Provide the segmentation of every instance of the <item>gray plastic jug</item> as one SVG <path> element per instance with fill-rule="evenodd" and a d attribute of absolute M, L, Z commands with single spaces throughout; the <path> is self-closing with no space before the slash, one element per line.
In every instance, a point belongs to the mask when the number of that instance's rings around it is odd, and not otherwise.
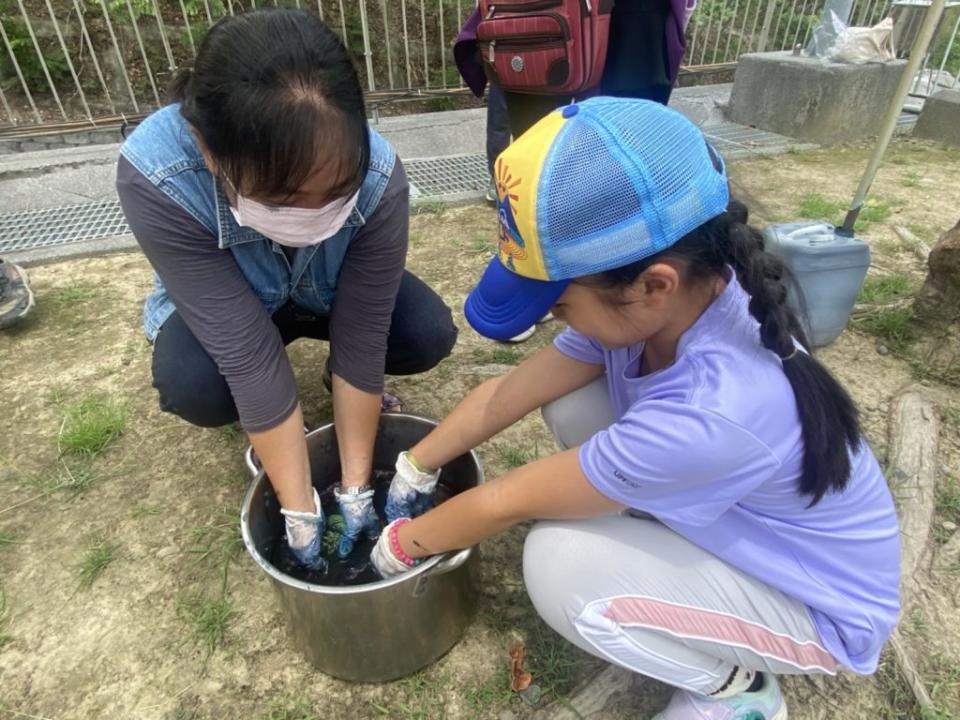
<path fill-rule="evenodd" d="M 782 258 L 795 277 L 803 297 L 798 297 L 792 292 L 788 302 L 805 322 L 810 341 L 815 346 L 827 345 L 839 336 L 846 325 L 870 263 L 870 254 L 868 244 L 854 237 L 839 235 L 835 226 L 822 222 L 802 221 L 769 225 L 763 232 L 767 250 Z"/>

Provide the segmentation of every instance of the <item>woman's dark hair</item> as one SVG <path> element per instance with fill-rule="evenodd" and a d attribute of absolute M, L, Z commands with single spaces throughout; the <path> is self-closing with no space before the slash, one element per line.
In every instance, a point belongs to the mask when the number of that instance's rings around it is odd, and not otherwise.
<path fill-rule="evenodd" d="M 593 276 L 588 283 L 613 290 L 621 290 L 629 286 L 651 265 L 668 258 L 682 260 L 686 282 L 697 283 L 725 273 L 728 266 L 733 268 L 741 285 L 750 296 L 749 312 L 759 322 L 761 343 L 778 356 L 793 390 L 801 423 L 804 448 L 800 492 L 811 497 L 810 507 L 814 505 L 829 491 L 843 491 L 851 472 L 849 451 L 859 447 L 861 436 L 857 409 L 847 392 L 812 355 L 795 351 L 794 338 L 809 349 L 805 331 L 787 303 L 788 285 L 793 282 L 782 260 L 764 251 L 763 235 L 749 225 L 746 206 L 733 200 L 725 213 L 707 222 L 661 253 L 623 267 Z"/>
<path fill-rule="evenodd" d="M 195 128 L 219 165 L 219 173 L 246 194 L 264 197 L 287 197 L 297 190 L 316 168 L 319 158 L 331 181 L 329 199 L 350 195 L 362 184 L 369 160 L 370 148 L 363 94 L 351 58 L 335 33 L 316 16 L 303 10 L 264 8 L 221 19 L 211 28 L 200 47 L 194 67 L 179 74 L 171 88 L 172 99 L 181 103 L 180 113 Z"/>

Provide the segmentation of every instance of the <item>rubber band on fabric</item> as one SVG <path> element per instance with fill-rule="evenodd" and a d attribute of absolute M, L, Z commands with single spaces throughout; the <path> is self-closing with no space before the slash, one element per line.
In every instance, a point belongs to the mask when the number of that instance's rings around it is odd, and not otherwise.
<path fill-rule="evenodd" d="M 791 360 L 796 357 L 798 353 L 798 350 L 795 346 L 793 350 L 789 355 L 786 356 L 781 358 L 781 361 L 784 362 Z"/>

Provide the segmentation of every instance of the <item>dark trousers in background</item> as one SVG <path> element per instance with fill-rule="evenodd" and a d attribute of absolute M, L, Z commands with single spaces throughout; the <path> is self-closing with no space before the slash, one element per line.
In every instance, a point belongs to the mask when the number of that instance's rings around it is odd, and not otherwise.
<path fill-rule="evenodd" d="M 172 413 L 195 425 L 206 427 L 217 427 L 238 421 L 238 414 L 228 384 L 213 361 L 191 332 L 179 314 L 175 312 L 162 326 L 154 344 L 153 361 L 153 385 L 158 391 L 161 410 Z M 411 273 L 405 272 L 401 281 L 389 331 L 385 370 L 387 375 L 411 375 L 428 371 L 450 354 L 456 341 L 458 331 L 452 320 L 451 311 L 431 288 Z M 316 315 L 289 304 L 276 311 L 272 318 L 279 330 L 285 346 L 299 338 L 329 340 L 329 317 Z"/>
<path fill-rule="evenodd" d="M 666 48 L 664 42 L 664 30 L 670 10 L 669 0 L 617 0 L 612 12 L 607 56 L 599 90 L 601 95 L 647 99 L 666 105 L 673 86 L 668 77 Z M 536 95 L 504 92 L 513 138 L 518 137 L 541 118 L 558 107 L 568 104 L 574 99 L 570 96 Z"/>
<path fill-rule="evenodd" d="M 495 160 L 508 146 L 511 141 L 511 127 L 505 95 L 496 80 L 490 79 L 487 103 L 486 130 L 486 154 L 489 172 L 493 177 Z"/>

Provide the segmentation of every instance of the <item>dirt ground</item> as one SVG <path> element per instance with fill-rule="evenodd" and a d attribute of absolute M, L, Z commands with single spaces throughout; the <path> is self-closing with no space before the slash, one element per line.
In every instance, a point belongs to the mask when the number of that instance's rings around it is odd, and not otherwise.
<path fill-rule="evenodd" d="M 97 718 L 309 720 L 313 718 L 527 718 L 538 711 L 508 690 L 505 648 L 510 636 L 524 637 L 535 682 L 544 691 L 539 705 L 568 696 L 603 664 L 568 646 L 538 620 L 523 591 L 519 559 L 525 528 L 517 528 L 481 546 L 480 611 L 461 642 L 438 663 L 411 678 L 380 686 L 350 685 L 317 673 L 288 646 L 272 588 L 237 544 L 236 514 L 248 480 L 241 456 L 246 441 L 238 429 L 200 430 L 159 411 L 151 384 L 149 348 L 140 331 L 141 302 L 152 281 L 147 261 L 138 254 L 65 262 L 31 270 L 38 307 L 31 319 L 0 338 L 0 717 L 58 720 Z M 461 337 L 452 356 L 425 376 L 391 379 L 390 386 L 418 414 L 440 418 L 475 384 L 504 370 L 550 340 L 560 326 L 551 321 L 523 346 L 494 345 L 471 332 L 461 314 L 463 300 L 491 253 L 495 219 L 488 206 L 474 205 L 426 211 L 412 219 L 409 267 L 432 285 L 454 310 Z M 952 482 L 960 473 L 960 390 L 923 375 L 942 412 L 940 499 L 923 595 L 904 615 L 902 629 L 942 718 L 960 717 L 960 612 L 957 608 L 957 560 L 940 557 L 960 521 L 960 496 Z M 871 276 L 902 275 L 915 287 L 925 275 L 921 259 L 891 229 L 903 225 L 929 245 L 958 219 L 960 152 L 902 139 L 895 144 L 873 190 L 876 201 L 889 212 L 862 231 L 875 252 Z M 857 147 L 738 162 L 732 171 L 759 224 L 796 218 L 812 192 L 829 203 L 851 196 L 869 150 Z M 883 461 L 889 400 L 902 385 L 915 381 L 919 366 L 907 347 L 891 351 L 884 339 L 850 329 L 819 355 L 844 382 L 860 405 L 870 440 Z M 794 720 L 920 718 L 888 657 L 872 678 L 786 679 L 783 684 Z M 89 397 L 114 402 L 126 412 L 121 434 L 90 459 L 64 449 L 65 417 Z M 532 416 L 479 449 L 489 478 L 554 448 L 540 417 Z M 291 347 L 307 422 L 312 427 L 331 420 L 331 405 L 319 377 L 326 351 L 323 344 L 299 341 Z M 654 682 L 639 681 L 594 718 L 621 719 L 652 717 L 669 692 Z"/>

